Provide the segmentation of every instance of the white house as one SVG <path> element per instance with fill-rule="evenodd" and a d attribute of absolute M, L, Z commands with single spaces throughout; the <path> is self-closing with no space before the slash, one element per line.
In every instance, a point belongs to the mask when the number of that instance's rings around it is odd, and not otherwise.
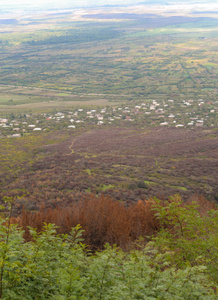
<path fill-rule="evenodd" d="M 97 125 L 103 125 L 105 123 L 102 121 L 98 121 Z"/>
<path fill-rule="evenodd" d="M 34 128 L 33 131 L 41 131 L 43 129 L 41 128 Z"/>

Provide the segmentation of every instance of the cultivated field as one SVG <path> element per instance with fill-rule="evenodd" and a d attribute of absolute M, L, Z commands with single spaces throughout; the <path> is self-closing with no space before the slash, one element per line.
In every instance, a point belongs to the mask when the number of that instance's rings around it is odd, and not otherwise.
<path fill-rule="evenodd" d="M 179 17 L 176 12 L 169 11 L 169 15 L 162 10 L 151 11 L 147 13 L 117 9 L 117 13 L 101 10 L 100 12 L 85 10 L 79 14 L 69 11 L 58 14 L 51 12 L 38 12 L 37 16 L 32 15 L 27 19 L 21 16 L 17 19 L 6 19 L 0 26 L 1 31 L 0 42 L 0 110 L 4 112 L 29 110 L 30 103 L 33 111 L 38 111 L 41 105 L 46 110 L 55 107 L 70 107 L 79 100 L 93 104 L 106 104 L 110 101 L 127 101 L 140 98 L 147 99 L 163 99 L 170 98 L 175 99 L 204 98 L 217 99 L 217 69 L 216 58 L 218 23 L 216 16 L 210 14 L 182 13 Z M 101 94 L 107 95 L 102 100 Z"/>

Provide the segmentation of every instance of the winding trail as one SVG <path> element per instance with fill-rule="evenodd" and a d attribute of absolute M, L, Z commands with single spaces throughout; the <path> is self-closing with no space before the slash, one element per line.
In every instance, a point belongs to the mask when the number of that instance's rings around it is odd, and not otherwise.
<path fill-rule="evenodd" d="M 69 147 L 70 148 L 68 149 L 72 151 L 68 154 L 65 154 L 65 156 L 68 156 L 74 153 L 74 150 L 72 148 L 74 144 L 74 139 Z"/>

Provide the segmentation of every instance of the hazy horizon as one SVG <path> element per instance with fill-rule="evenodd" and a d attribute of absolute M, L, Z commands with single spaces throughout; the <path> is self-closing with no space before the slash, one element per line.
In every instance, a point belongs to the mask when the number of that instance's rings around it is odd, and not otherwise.
<path fill-rule="evenodd" d="M 93 6 L 112 5 L 121 5 L 132 4 L 141 2 L 142 1 L 124 0 L 96 0 L 98 1 L 90 0 L 79 0 L 81 1 L 73 0 L 62 0 L 61 2 L 58 0 L 8 0 L 7 3 L 6 3 L 1 0 L 0 2 L 0 6 L 17 6 L 21 5 L 21 6 L 25 5 L 28 6 L 41 6 L 50 5 L 50 4 L 63 6 L 65 5 L 69 5 L 73 7 Z"/>
<path fill-rule="evenodd" d="M 42 6 L 53 5 L 63 7 L 63 6 L 80 7 L 88 7 L 109 6 L 128 5 L 151 4 L 164 4 L 164 5 L 177 3 L 182 4 L 197 3 L 195 4 L 208 3 L 216 3 L 216 0 L 161 0 L 79 0 L 81 1 L 75 0 L 62 0 L 61 2 L 58 0 L 9 0 L 6 2 L 2 0 L 0 0 L 0 7 L 6 7 L 8 6 L 13 7 L 34 6 Z"/>

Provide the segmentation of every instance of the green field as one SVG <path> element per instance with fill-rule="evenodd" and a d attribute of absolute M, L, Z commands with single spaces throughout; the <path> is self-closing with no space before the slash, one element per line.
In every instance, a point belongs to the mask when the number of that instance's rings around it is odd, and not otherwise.
<path fill-rule="evenodd" d="M 36 96 L 33 94 L 29 93 L 29 96 L 24 94 L 25 95 L 17 95 L 16 93 L 6 94 L 0 93 L 0 108 L 3 115 L 10 113 L 36 112 L 38 113 L 50 111 L 54 109 L 60 109 L 72 108 L 82 106 L 101 106 L 114 105 L 114 100 L 112 97 L 108 96 L 89 95 L 85 96 L 79 95 L 81 96 L 73 96 L 66 93 L 58 93 L 52 92 L 53 96 L 44 96 L 44 95 L 40 97 L 40 95 Z M 116 106 L 123 102 L 121 97 L 116 101 Z"/>

